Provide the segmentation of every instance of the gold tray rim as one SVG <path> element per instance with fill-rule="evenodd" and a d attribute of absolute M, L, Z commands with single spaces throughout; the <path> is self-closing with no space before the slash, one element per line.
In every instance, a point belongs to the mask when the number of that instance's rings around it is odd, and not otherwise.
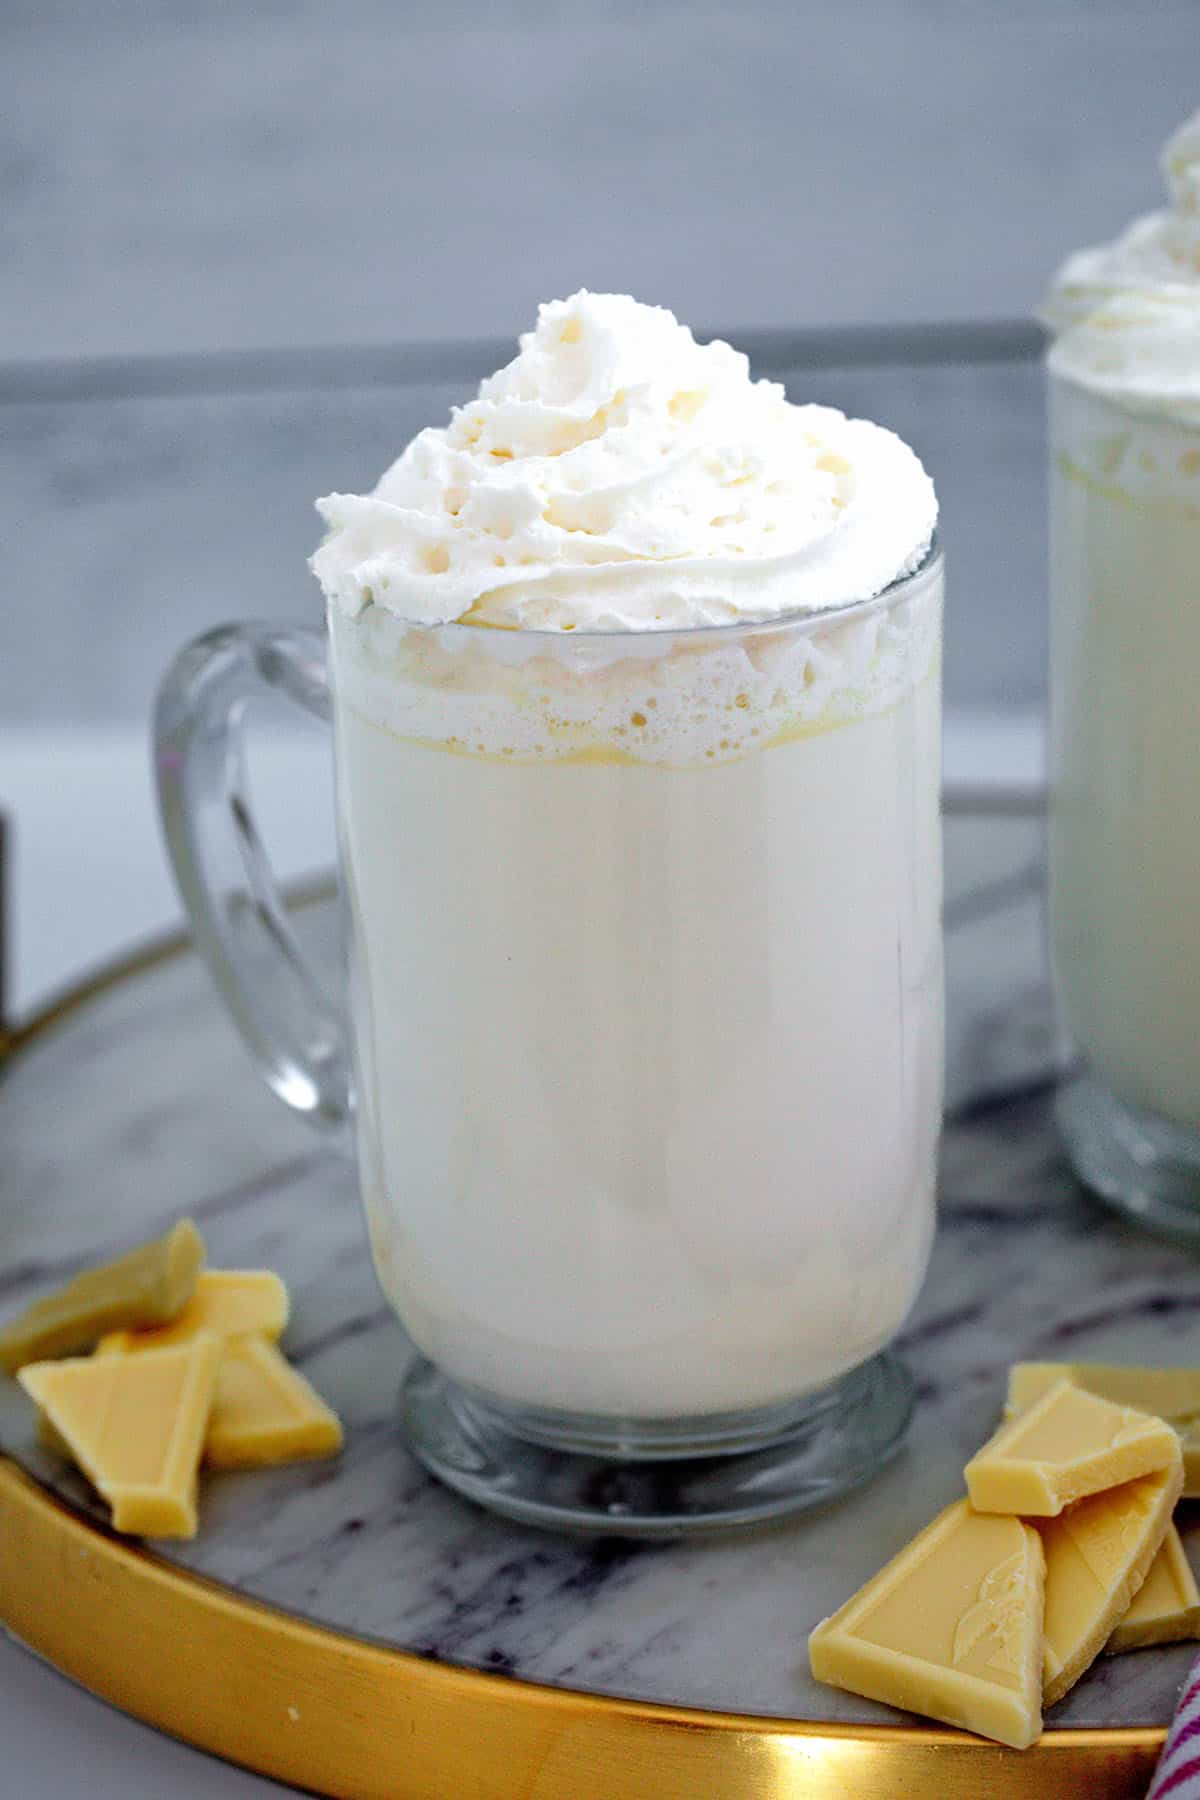
<path fill-rule="evenodd" d="M 657 1704 L 550 1686 L 435 1661 L 319 1626 L 169 1563 L 87 1519 L 44 1489 L 0 1448 L 0 1620 L 18 1639 L 91 1691 L 142 1721 L 241 1766 L 336 1800 L 472 1799 L 583 1800 L 695 1800 L 709 1794 L 729 1800 L 891 1800 L 896 1796 L 1068 1799 L 1085 1781 L 1090 1800 L 1131 1800 L 1144 1792 L 1167 1735 L 1163 1726 L 1051 1729 L 1026 1752 L 1009 1751 L 966 1733 L 930 1726 L 838 1724 Z M 0 1030 L 0 1071 L 14 1056 L 103 994 L 193 949 L 186 930 L 145 941 L 65 987 L 26 1019 Z M 332 897 L 336 883 L 324 876 L 291 889 L 289 904 L 302 906 Z"/>

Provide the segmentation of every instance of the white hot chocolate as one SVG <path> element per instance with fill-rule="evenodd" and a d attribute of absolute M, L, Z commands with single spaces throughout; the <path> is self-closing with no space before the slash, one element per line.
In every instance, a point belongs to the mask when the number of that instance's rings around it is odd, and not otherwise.
<path fill-rule="evenodd" d="M 1057 279 L 1043 314 L 1058 335 L 1051 351 L 1051 539 L 1054 690 L 1051 831 L 1052 914 L 1057 982 L 1067 1028 L 1095 1072 L 1119 1099 L 1197 1132 L 1200 1126 L 1200 734 L 1197 730 L 1197 672 L 1200 668 L 1200 118 L 1199 113 L 1168 144 L 1162 159 L 1171 204 L 1132 225 L 1115 243 L 1070 257 Z"/>
<path fill-rule="evenodd" d="M 912 451 L 879 427 L 790 402 L 725 345 L 700 346 L 670 315 L 621 297 L 580 295 L 544 309 L 517 357 L 441 430 L 421 433 L 368 499 L 336 496 L 321 504 L 332 532 L 313 562 L 329 597 L 343 860 L 351 926 L 360 1162 L 374 1251 L 383 1285 L 417 1344 L 448 1374 L 508 1403 L 638 1420 L 714 1415 L 793 1399 L 860 1364 L 896 1334 L 924 1273 L 931 1236 L 943 1056 L 938 771 L 941 563 L 931 552 L 934 494 Z"/>

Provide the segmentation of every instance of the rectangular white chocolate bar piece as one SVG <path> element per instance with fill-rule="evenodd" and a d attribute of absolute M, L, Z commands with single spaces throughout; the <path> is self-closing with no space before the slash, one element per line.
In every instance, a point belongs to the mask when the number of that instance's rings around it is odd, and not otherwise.
<path fill-rule="evenodd" d="M 208 1425 L 223 1346 L 215 1336 L 200 1333 L 184 1344 L 131 1356 L 105 1356 L 25 1365 L 18 1378 L 112 1510 L 112 1523 L 118 1531 L 156 1537 L 192 1537 L 197 1529 L 197 1471 Z"/>
<path fill-rule="evenodd" d="M 1200 1638 L 1200 1593 L 1176 1527 L 1169 1525 L 1161 1546 L 1141 1586 L 1108 1640 L 1105 1653 L 1114 1654 L 1138 1648 Z"/>
<path fill-rule="evenodd" d="M 175 1318 L 193 1293 L 205 1256 L 204 1242 L 193 1222 L 185 1218 L 161 1239 L 151 1242 L 102 1267 L 85 1270 L 59 1291 L 34 1302 L 22 1316 L 0 1330 L 0 1367 L 13 1373 L 26 1364 L 89 1351 L 103 1334 L 117 1328 L 158 1326 Z"/>
<path fill-rule="evenodd" d="M 1064 1377 L 1088 1391 L 1118 1404 L 1131 1406 L 1169 1421 L 1180 1435 L 1184 1462 L 1184 1498 L 1200 1498 L 1200 1367 L 1147 1367 L 1134 1365 L 1030 1362 L 1015 1364 L 1010 1371 L 1005 1416 L 1010 1418 L 1025 1410 Z"/>
<path fill-rule="evenodd" d="M 1044 1556 L 1039 1532 L 1016 1517 L 978 1514 L 963 1500 L 946 1509 L 834 1615 L 817 1626 L 808 1640 L 813 1676 L 832 1685 L 972 1731 L 1019 1749 L 1029 1746 L 1041 1732 Z"/>
<path fill-rule="evenodd" d="M 1051 1517 L 1089 1495 L 1163 1469 L 1178 1467 L 1182 1482 L 1182 1457 L 1177 1433 L 1161 1419 L 1129 1407 L 1115 1405 L 1062 1378 L 1026 1410 L 1006 1422 L 967 1464 L 964 1473 L 971 1502 L 978 1511 L 1008 1513 L 1029 1517 Z"/>
<path fill-rule="evenodd" d="M 207 1464 L 226 1468 L 264 1466 L 332 1455 L 341 1450 L 343 1437 L 340 1421 L 299 1372 L 290 1366 L 274 1344 L 259 1336 L 237 1337 L 224 1345 L 204 1452 Z"/>
<path fill-rule="evenodd" d="M 1064 1696 L 1099 1654 L 1142 1586 L 1170 1526 L 1171 1514 L 1182 1483 L 1182 1466 L 1178 1461 L 1167 1469 L 1092 1495 L 1040 1525 L 1046 1560 L 1044 1631 L 1043 1702 L 1048 1707 Z"/>
<path fill-rule="evenodd" d="M 149 1330 L 126 1330 L 105 1335 L 98 1347 L 100 1354 L 128 1353 L 161 1348 L 186 1342 L 202 1331 L 226 1340 L 254 1332 L 275 1341 L 281 1336 L 289 1316 L 289 1296 L 281 1277 L 267 1270 L 210 1270 L 200 1274 L 190 1298 L 171 1323 Z"/>

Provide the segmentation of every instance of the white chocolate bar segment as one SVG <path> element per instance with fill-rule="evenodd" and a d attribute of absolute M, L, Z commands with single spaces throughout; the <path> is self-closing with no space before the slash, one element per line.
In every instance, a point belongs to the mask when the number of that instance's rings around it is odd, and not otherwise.
<path fill-rule="evenodd" d="M 1009 1419 L 1026 1410 L 1051 1387 L 1064 1377 L 1090 1392 L 1118 1404 L 1131 1406 L 1169 1421 L 1180 1435 L 1184 1465 L 1183 1498 L 1200 1498 L 1200 1367 L 1152 1367 L 1135 1365 L 1029 1362 L 1013 1365 L 1009 1376 L 1006 1415 Z"/>
<path fill-rule="evenodd" d="M 1178 1460 L 1169 1468 L 1090 1496 L 1040 1525 L 1046 1561 L 1043 1681 L 1043 1702 L 1048 1707 L 1064 1696 L 1099 1654 L 1144 1582 L 1170 1526 L 1171 1514 L 1182 1483 L 1182 1467 Z"/>
<path fill-rule="evenodd" d="M 289 1365 L 275 1345 L 256 1335 L 231 1340 L 224 1347 L 204 1451 L 205 1462 L 223 1468 L 263 1466 L 332 1455 L 341 1449 L 343 1438 L 340 1420 L 299 1372 Z"/>
<path fill-rule="evenodd" d="M 1015 1517 L 976 1514 L 964 1500 L 947 1508 L 833 1616 L 818 1625 L 808 1640 L 812 1671 L 817 1680 L 961 1727 L 1017 1748 L 1028 1747 L 1041 1733 L 1044 1557 L 1039 1532 Z"/>
<path fill-rule="evenodd" d="M 276 1341 L 286 1326 L 290 1310 L 287 1289 L 278 1275 L 266 1270 L 210 1270 L 199 1275 L 189 1301 L 169 1324 L 150 1330 L 128 1330 L 111 1333 L 102 1339 L 97 1349 L 103 1354 L 139 1352 L 187 1342 L 199 1332 L 208 1332 L 224 1340 L 254 1332 Z"/>
<path fill-rule="evenodd" d="M 1182 1459 L 1178 1435 L 1163 1420 L 1126 1406 L 1118 1406 L 1062 1379 L 1024 1412 L 1006 1422 L 967 1464 L 964 1472 L 971 1504 L 978 1510 L 1040 1518 L 1057 1516 L 1064 1508 L 1094 1493 L 1176 1465 L 1182 1482 Z"/>
<path fill-rule="evenodd" d="M 192 1220 L 183 1219 L 163 1238 L 142 1246 L 111 1263 L 81 1273 L 60 1290 L 33 1303 L 24 1314 L 0 1330 L 0 1368 L 14 1373 L 26 1364 L 89 1351 L 103 1334 L 122 1327 L 153 1327 L 175 1318 L 193 1293 L 205 1256 L 205 1245 Z"/>
<path fill-rule="evenodd" d="M 1128 1609 L 1113 1631 L 1106 1646 L 1106 1654 L 1115 1654 L 1139 1648 L 1200 1638 L 1200 1592 L 1175 1525 L 1169 1525 L 1161 1546 L 1142 1585 L 1137 1591 Z"/>
<path fill-rule="evenodd" d="M 18 1378 L 112 1510 L 113 1527 L 122 1532 L 161 1537 L 192 1537 L 197 1529 L 197 1472 L 209 1422 L 222 1346 L 218 1338 L 201 1332 L 185 1344 L 132 1356 L 106 1356 L 27 1365 Z"/>

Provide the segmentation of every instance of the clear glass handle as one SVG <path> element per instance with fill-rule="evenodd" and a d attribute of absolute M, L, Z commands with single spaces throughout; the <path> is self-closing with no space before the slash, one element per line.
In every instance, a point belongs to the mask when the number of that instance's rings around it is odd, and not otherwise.
<path fill-rule="evenodd" d="M 248 805 L 243 746 L 244 715 L 249 701 L 279 694 L 317 718 L 329 721 L 330 705 L 323 633 L 314 628 L 246 624 L 221 628 L 195 640 L 179 654 L 161 685 L 155 710 L 154 749 L 159 801 L 167 845 L 196 942 L 265 1081 L 286 1104 L 324 1130 L 342 1134 L 352 1109 L 346 1026 L 339 1008 L 323 990 L 296 941 Z"/>

